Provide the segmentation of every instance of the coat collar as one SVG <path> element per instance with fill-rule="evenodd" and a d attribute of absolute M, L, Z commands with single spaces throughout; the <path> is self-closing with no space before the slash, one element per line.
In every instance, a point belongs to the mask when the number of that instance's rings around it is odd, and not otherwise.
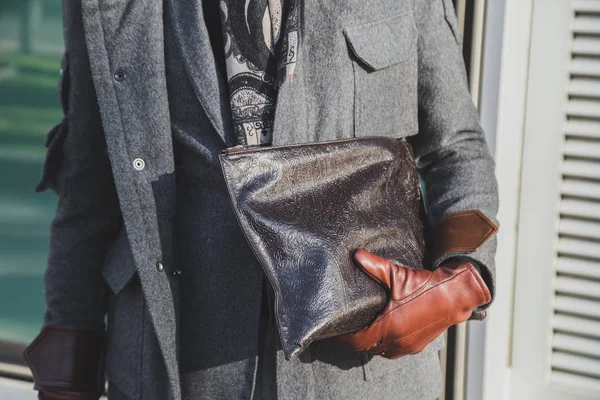
<path fill-rule="evenodd" d="M 184 66 L 194 91 L 209 119 L 219 135 L 228 146 L 234 146 L 236 142 L 233 132 L 230 107 L 228 100 L 229 96 L 226 79 L 222 76 L 215 60 L 208 31 L 205 24 L 202 4 L 202 0 L 195 2 L 184 2 L 176 0 L 168 0 L 168 8 L 167 13 L 171 23 L 175 38 L 184 61 Z"/>

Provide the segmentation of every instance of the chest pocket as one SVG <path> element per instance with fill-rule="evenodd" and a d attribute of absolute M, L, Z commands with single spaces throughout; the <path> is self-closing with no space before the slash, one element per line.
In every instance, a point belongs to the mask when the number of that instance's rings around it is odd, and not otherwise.
<path fill-rule="evenodd" d="M 350 50 L 353 66 L 354 88 L 354 116 L 355 136 L 379 136 L 402 137 L 418 133 L 418 85 L 417 30 L 412 10 L 403 10 L 402 13 L 358 25 L 346 27 L 344 33 Z"/>

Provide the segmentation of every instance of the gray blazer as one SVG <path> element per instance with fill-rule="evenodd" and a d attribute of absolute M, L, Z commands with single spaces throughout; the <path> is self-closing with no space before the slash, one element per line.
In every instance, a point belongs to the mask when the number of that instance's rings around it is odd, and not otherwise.
<path fill-rule="evenodd" d="M 104 318 L 108 311 L 108 348 L 106 368 L 112 399 L 181 399 L 181 375 L 178 360 L 178 307 L 180 279 L 174 272 L 173 223 L 176 207 L 176 174 L 172 141 L 177 129 L 200 129 L 212 138 L 205 159 L 216 165 L 219 150 L 234 145 L 226 84 L 215 63 L 201 9 L 181 0 L 63 1 L 65 47 L 61 88 L 65 117 L 51 140 L 40 188 L 54 189 L 60 201 L 51 228 L 51 241 L 45 280 L 47 308 L 43 323 L 105 329 Z M 302 40 L 295 79 L 280 88 L 274 125 L 274 145 L 376 135 L 407 137 L 413 146 L 426 193 L 428 214 L 431 223 L 450 213 L 477 208 L 497 224 L 498 195 L 494 167 L 468 88 L 460 46 L 461 39 L 451 0 L 303 0 Z M 392 361 L 378 357 L 356 363 L 350 355 L 319 345 L 311 346 L 311 361 L 286 362 L 278 355 L 276 388 L 281 399 L 436 398 L 443 388 L 437 351 L 444 345 L 439 337 L 420 354 Z M 493 296 L 495 237 L 474 253 L 448 255 L 468 257 L 480 265 Z M 197 119 L 199 125 L 179 123 L 185 114 Z M 172 45 L 178 49 L 178 56 L 164 57 Z M 216 393 L 206 398 L 232 398 L 232 394 Z M 233 373 L 228 380 L 242 379 Z M 434 268 L 445 260 L 434 260 Z"/>

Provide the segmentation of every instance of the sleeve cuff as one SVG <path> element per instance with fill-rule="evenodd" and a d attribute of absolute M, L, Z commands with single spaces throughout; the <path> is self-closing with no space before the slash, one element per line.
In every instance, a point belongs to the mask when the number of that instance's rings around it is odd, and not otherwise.
<path fill-rule="evenodd" d="M 495 296 L 495 281 L 494 277 L 495 265 L 495 255 L 497 244 L 497 239 L 496 235 L 498 228 L 496 221 L 488 218 L 478 210 L 471 210 L 451 214 L 439 220 L 432 229 L 431 246 L 431 266 L 434 270 L 447 261 L 452 260 L 472 262 L 478 270 L 490 292 L 492 301 L 475 309 L 474 314 L 482 314 L 492 303 Z M 483 319 L 486 315 L 474 315 L 474 319 Z"/>
<path fill-rule="evenodd" d="M 35 384 L 33 388 L 43 392 L 68 392 L 101 393 L 104 388 L 104 360 L 105 334 L 103 330 L 77 328 L 70 326 L 58 326 L 46 325 L 32 342 L 28 345 L 23 354 L 24 360 L 31 369 Z"/>

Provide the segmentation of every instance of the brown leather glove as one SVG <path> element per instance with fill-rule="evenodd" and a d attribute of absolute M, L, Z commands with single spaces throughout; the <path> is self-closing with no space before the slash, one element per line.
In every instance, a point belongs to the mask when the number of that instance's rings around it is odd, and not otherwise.
<path fill-rule="evenodd" d="M 354 252 L 354 258 L 366 273 L 389 290 L 390 300 L 384 309 L 371 325 L 354 333 L 338 337 L 339 342 L 357 351 L 372 354 L 378 354 L 391 359 L 418 353 L 450 326 L 467 320 L 475 307 L 488 303 L 491 299 L 490 292 L 474 266 L 468 262 L 452 262 L 441 266 L 433 271 L 425 270 L 414 270 L 394 264 L 390 261 L 362 249 Z"/>
<path fill-rule="evenodd" d="M 479 249 L 493 236 L 498 232 L 498 226 L 488 218 L 479 210 L 466 210 L 449 214 L 436 221 L 431 231 L 431 237 L 429 240 L 429 250 L 431 254 L 431 260 L 434 264 L 437 260 L 453 255 L 473 253 Z M 486 310 L 474 310 L 469 320 L 484 320 L 487 314 Z"/>
<path fill-rule="evenodd" d="M 40 333 L 25 350 L 23 354 L 25 360 L 32 372 L 39 399 L 46 400 L 96 400 L 100 398 L 104 389 L 104 352 L 105 334 L 104 330 L 78 328 L 67 326 L 52 326 L 48 325 L 43 328 Z"/>

